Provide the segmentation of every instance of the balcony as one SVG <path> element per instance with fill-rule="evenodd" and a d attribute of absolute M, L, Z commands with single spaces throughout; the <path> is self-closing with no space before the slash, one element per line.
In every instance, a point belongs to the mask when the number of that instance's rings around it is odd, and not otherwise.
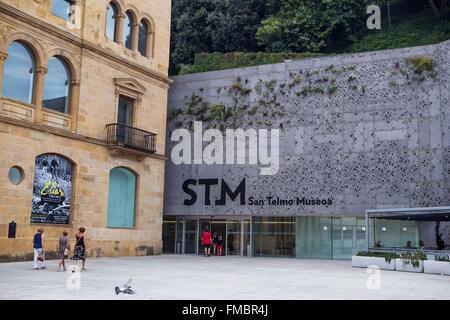
<path fill-rule="evenodd" d="M 156 134 L 122 124 L 115 123 L 106 125 L 107 133 L 107 141 L 111 149 L 120 150 L 131 151 L 135 151 L 138 153 L 152 154 L 156 152 Z"/>

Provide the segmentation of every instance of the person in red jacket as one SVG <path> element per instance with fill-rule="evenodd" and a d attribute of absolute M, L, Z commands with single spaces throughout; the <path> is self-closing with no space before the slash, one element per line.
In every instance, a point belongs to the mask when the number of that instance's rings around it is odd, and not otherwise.
<path fill-rule="evenodd" d="M 202 243 L 204 249 L 205 257 L 209 257 L 210 255 L 210 250 L 212 238 L 211 232 L 209 230 L 208 226 L 207 226 L 201 235 L 201 239 Z"/>

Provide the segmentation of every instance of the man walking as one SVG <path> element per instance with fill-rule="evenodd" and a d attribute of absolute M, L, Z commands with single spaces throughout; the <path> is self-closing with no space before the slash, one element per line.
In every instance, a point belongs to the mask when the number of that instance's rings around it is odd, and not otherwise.
<path fill-rule="evenodd" d="M 34 259 L 34 270 L 38 270 L 45 269 L 44 262 L 44 258 L 43 256 L 44 254 L 43 249 L 44 251 L 43 242 L 43 234 L 44 230 L 41 228 L 39 228 L 33 238 Z"/>
<path fill-rule="evenodd" d="M 212 236 L 210 231 L 209 230 L 208 226 L 207 225 L 204 231 L 201 235 L 201 239 L 202 243 L 204 249 L 205 257 L 209 257 L 210 255 L 210 251 Z"/>

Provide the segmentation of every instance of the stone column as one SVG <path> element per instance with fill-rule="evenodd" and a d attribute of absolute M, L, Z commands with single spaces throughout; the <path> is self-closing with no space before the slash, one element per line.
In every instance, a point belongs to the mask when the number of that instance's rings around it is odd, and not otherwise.
<path fill-rule="evenodd" d="M 8 55 L 6 52 L 0 52 L 0 99 L 2 95 L 3 88 L 2 83 L 3 85 L 4 71 L 3 73 L 4 65 L 4 61 L 7 59 Z"/>
<path fill-rule="evenodd" d="M 123 37 L 125 36 L 123 35 L 124 29 L 124 25 L 125 15 L 121 13 L 117 16 L 116 35 L 116 39 L 114 39 L 117 43 L 123 46 L 124 44 Z"/>
<path fill-rule="evenodd" d="M 131 50 L 136 53 L 138 53 L 139 34 L 139 32 L 140 22 L 135 22 L 132 27 L 132 46 Z"/>
<path fill-rule="evenodd" d="M 149 58 L 153 58 L 154 56 L 154 48 L 155 34 L 153 31 L 149 31 L 147 35 L 147 41 L 146 56 Z"/>
<path fill-rule="evenodd" d="M 80 81 L 78 80 L 73 80 L 71 83 L 69 108 L 69 112 L 71 116 L 71 126 L 70 130 L 73 132 L 77 132 L 78 118 L 79 101 L 80 93 Z"/>
<path fill-rule="evenodd" d="M 48 72 L 48 68 L 47 67 L 43 67 L 41 66 L 36 68 L 36 72 L 34 90 L 34 104 L 36 109 L 35 110 L 35 122 L 41 123 L 43 120 L 42 102 L 43 98 L 44 80 L 45 76 Z"/>

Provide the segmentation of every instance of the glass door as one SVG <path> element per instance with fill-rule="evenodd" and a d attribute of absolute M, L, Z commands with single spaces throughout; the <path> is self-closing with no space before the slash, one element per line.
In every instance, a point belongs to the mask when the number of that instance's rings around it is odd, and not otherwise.
<path fill-rule="evenodd" d="M 129 98 L 123 96 L 119 96 L 118 114 L 117 121 L 118 124 L 116 133 L 117 137 L 117 141 L 121 143 L 128 144 L 131 138 L 129 128 L 132 124 L 132 118 L 133 100 Z"/>
<path fill-rule="evenodd" d="M 250 229 L 251 225 L 251 221 L 248 219 L 244 219 L 243 222 L 243 228 L 242 233 L 243 237 L 242 250 L 242 255 L 245 256 L 251 256 L 251 231 Z"/>
<path fill-rule="evenodd" d="M 241 220 L 228 220 L 226 223 L 227 228 L 226 233 L 227 233 L 226 238 L 226 254 L 229 255 L 241 255 L 241 243 L 242 245 L 241 224 L 242 224 Z"/>
<path fill-rule="evenodd" d="M 222 234 L 223 239 L 226 241 L 226 220 L 200 220 L 199 227 L 199 241 L 198 246 L 199 250 L 198 252 L 201 256 L 204 252 L 204 250 L 201 241 L 201 236 L 204 231 L 205 231 L 207 227 L 208 229 L 211 233 L 212 237 L 214 237 L 214 235 Z M 218 254 L 218 250 L 217 252 L 212 242 L 211 247 L 211 255 L 215 255 Z M 225 250 L 223 250 L 223 255 L 225 255 Z M 225 245 L 223 245 L 223 248 L 225 248 Z"/>
<path fill-rule="evenodd" d="M 183 253 L 186 254 L 196 254 L 197 242 L 197 220 L 185 220 L 183 224 L 184 226 L 184 234 Z"/>

